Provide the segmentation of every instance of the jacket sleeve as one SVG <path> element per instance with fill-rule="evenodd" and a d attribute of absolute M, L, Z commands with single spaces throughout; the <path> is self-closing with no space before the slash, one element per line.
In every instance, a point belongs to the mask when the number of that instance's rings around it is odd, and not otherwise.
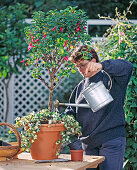
<path fill-rule="evenodd" d="M 75 117 L 76 113 L 76 107 L 74 107 L 68 106 L 65 111 L 65 114 L 72 115 L 76 118 L 76 115 Z M 69 103 L 75 103 L 76 92 L 77 90 L 77 85 L 72 92 L 69 100 Z"/>
<path fill-rule="evenodd" d="M 107 72 L 110 76 L 114 78 L 117 83 L 118 83 L 121 88 L 126 88 L 131 76 L 133 68 L 133 65 L 128 61 L 122 59 L 118 59 L 114 60 L 110 59 L 111 60 L 106 60 L 101 63 L 102 65 L 102 69 Z"/>

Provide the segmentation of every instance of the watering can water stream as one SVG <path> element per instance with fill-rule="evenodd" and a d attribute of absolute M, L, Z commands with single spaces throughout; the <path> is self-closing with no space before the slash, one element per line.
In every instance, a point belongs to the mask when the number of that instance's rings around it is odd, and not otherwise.
<path fill-rule="evenodd" d="M 82 93 L 88 104 L 83 104 L 67 103 L 58 103 L 60 102 L 56 100 L 55 104 L 55 108 L 58 108 L 58 106 L 71 106 L 76 107 L 91 108 L 92 111 L 95 112 L 96 112 L 108 104 L 113 101 L 113 99 L 109 92 L 110 92 L 110 90 L 112 86 L 112 82 L 111 78 L 108 73 L 106 73 L 103 69 L 103 73 L 104 71 L 108 76 L 110 80 L 111 84 L 110 82 L 110 87 L 109 91 L 104 85 L 102 81 L 100 81 L 96 83 L 92 83 L 85 89 L 84 89 Z"/>

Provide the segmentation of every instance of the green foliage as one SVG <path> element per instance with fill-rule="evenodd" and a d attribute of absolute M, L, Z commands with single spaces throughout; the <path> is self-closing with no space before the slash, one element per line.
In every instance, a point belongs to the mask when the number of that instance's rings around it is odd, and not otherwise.
<path fill-rule="evenodd" d="M 123 15 L 119 13 L 116 8 L 116 19 L 112 19 L 116 23 L 112 28 L 108 29 L 106 34 L 104 36 L 105 39 L 103 41 L 96 43 L 97 50 L 103 60 L 106 59 L 115 59 L 119 58 L 128 60 L 129 61 L 133 64 L 133 72 L 127 90 L 125 105 L 126 126 L 127 138 L 127 146 L 126 150 L 125 157 L 126 162 L 125 169 L 129 170 L 135 170 L 137 167 L 136 153 L 137 149 L 136 138 L 137 140 L 137 132 L 136 134 L 137 128 L 137 87 L 137 36 L 137 25 L 130 23 L 126 17 L 127 14 L 124 10 Z M 110 17 L 105 18 L 107 19 L 111 19 Z"/>
<path fill-rule="evenodd" d="M 81 134 L 81 128 L 78 123 L 73 116 L 67 115 L 60 115 L 59 113 L 55 112 L 50 112 L 46 109 L 44 109 L 36 113 L 34 112 L 29 113 L 28 115 L 21 118 L 19 117 L 16 118 L 16 122 L 15 127 L 18 128 L 22 127 L 23 125 L 24 129 L 21 132 L 22 146 L 23 150 L 29 151 L 30 148 L 32 143 L 37 139 L 37 133 L 40 132 L 40 128 L 41 124 L 45 123 L 49 125 L 49 128 L 51 124 L 58 124 L 63 123 L 66 130 L 63 132 L 61 132 L 62 139 L 59 139 L 56 143 L 56 145 L 60 144 L 64 145 L 68 142 L 70 142 L 72 136 L 80 136 Z M 60 154 L 60 150 L 57 150 L 57 153 L 55 154 L 59 155 Z M 9 131 L 12 132 L 12 131 L 13 130 Z"/>
<path fill-rule="evenodd" d="M 26 45 L 24 41 L 24 28 L 26 25 L 24 22 L 25 17 L 26 19 L 26 15 L 24 14 L 26 10 L 26 5 L 22 5 L 18 3 L 18 4 L 11 6 L 7 7 L 3 7 L 0 11 L 0 49 L 1 47 L 0 54 L 0 78 L 2 77 L 7 78 L 13 73 L 18 73 L 18 66 L 19 68 L 22 64 L 20 62 L 23 57 L 24 54 L 25 56 L 26 50 Z"/>

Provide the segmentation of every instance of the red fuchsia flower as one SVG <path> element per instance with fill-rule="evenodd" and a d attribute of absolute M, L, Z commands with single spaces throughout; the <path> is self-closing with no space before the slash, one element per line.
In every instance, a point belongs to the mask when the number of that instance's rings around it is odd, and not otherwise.
<path fill-rule="evenodd" d="M 84 31 L 86 29 L 84 25 Z"/>
<path fill-rule="evenodd" d="M 43 37 L 44 38 L 46 38 L 47 34 L 46 36 L 46 32 Z"/>
<path fill-rule="evenodd" d="M 68 57 L 66 55 L 64 58 L 65 61 L 68 61 Z"/>
<path fill-rule="evenodd" d="M 60 31 L 63 32 L 62 26 L 61 28 L 60 26 Z"/>
<path fill-rule="evenodd" d="M 26 61 L 24 60 L 23 60 L 19 62 L 21 62 L 22 63 Z"/>
<path fill-rule="evenodd" d="M 35 41 L 36 40 L 32 39 L 33 43 L 35 43 Z"/>
<path fill-rule="evenodd" d="M 79 31 L 80 31 L 80 27 L 77 27 L 76 32 Z"/>
<path fill-rule="evenodd" d="M 75 48 L 74 44 L 73 47 L 74 48 Z"/>
<path fill-rule="evenodd" d="M 80 38 L 80 35 L 79 36 Z"/>
<path fill-rule="evenodd" d="M 36 39 L 36 42 L 40 41 L 38 40 L 40 39 Z"/>
<path fill-rule="evenodd" d="M 77 26 L 76 33 L 78 31 L 82 31 L 80 28 L 80 26 Z"/>
<path fill-rule="evenodd" d="M 38 56 L 37 61 L 39 61 L 39 57 Z"/>
<path fill-rule="evenodd" d="M 51 30 L 53 31 L 57 28 L 55 27 Z"/>
<path fill-rule="evenodd" d="M 77 25 L 79 25 L 81 21 L 81 19 L 78 24 L 77 22 Z"/>
<path fill-rule="evenodd" d="M 67 42 L 66 40 L 63 47 L 66 47 L 67 43 Z"/>
<path fill-rule="evenodd" d="M 27 62 L 25 64 L 27 67 Z"/>
<path fill-rule="evenodd" d="M 32 45 L 32 42 L 31 42 L 28 47 L 28 52 L 32 47 L 36 47 Z"/>
<path fill-rule="evenodd" d="M 28 51 L 31 50 L 32 46 L 32 43 L 30 43 L 28 47 Z"/>
<path fill-rule="evenodd" d="M 71 47 L 71 42 L 70 45 Z"/>

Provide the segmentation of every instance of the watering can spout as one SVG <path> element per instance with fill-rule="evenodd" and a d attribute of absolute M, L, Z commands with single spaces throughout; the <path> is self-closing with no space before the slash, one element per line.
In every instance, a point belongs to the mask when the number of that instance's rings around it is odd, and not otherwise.
<path fill-rule="evenodd" d="M 57 99 L 54 104 L 55 109 L 58 109 L 59 106 L 68 106 L 77 107 L 90 108 L 89 104 L 82 104 L 68 103 L 60 103 Z"/>

